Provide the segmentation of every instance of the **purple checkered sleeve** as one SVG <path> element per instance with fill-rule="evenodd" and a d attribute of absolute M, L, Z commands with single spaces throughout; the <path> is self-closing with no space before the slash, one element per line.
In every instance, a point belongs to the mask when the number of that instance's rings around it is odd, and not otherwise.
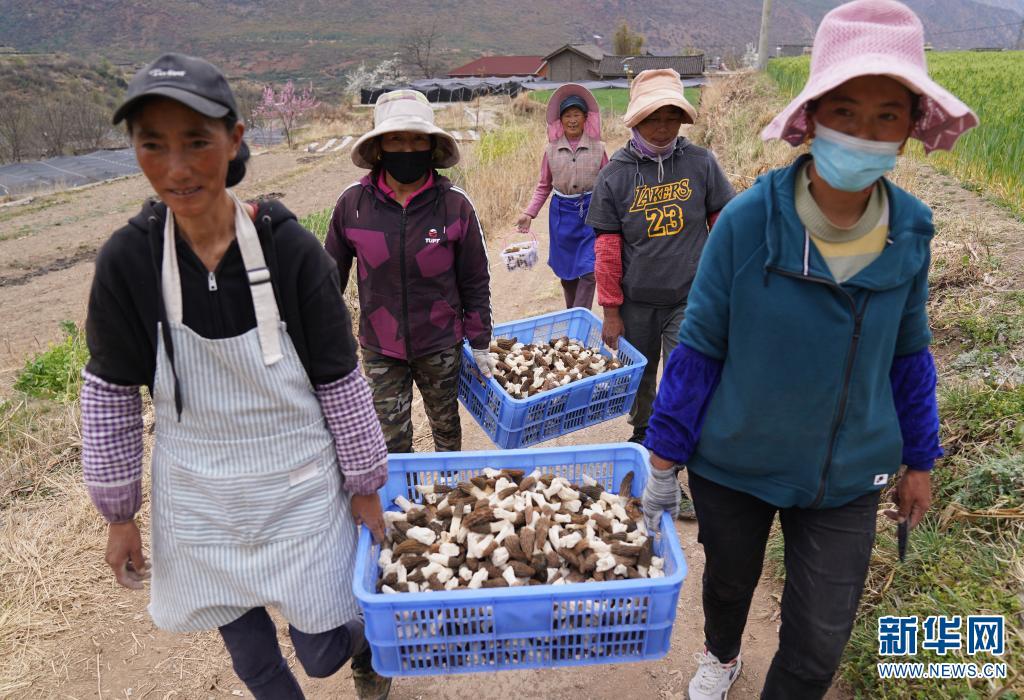
<path fill-rule="evenodd" d="M 138 386 L 123 386 L 110 383 L 84 370 L 80 396 L 82 447 L 82 459 L 85 485 L 94 504 L 108 522 L 122 522 L 131 520 L 141 507 L 142 495 L 141 483 L 142 475 L 143 437 L 142 400 Z"/>
<path fill-rule="evenodd" d="M 335 441 L 335 446 L 340 468 L 345 477 L 345 489 L 354 495 L 367 495 L 374 493 L 387 482 L 387 449 L 382 430 L 374 408 L 370 389 L 359 367 L 344 377 L 329 384 L 317 386 L 315 390 L 325 416 L 328 428 Z"/>

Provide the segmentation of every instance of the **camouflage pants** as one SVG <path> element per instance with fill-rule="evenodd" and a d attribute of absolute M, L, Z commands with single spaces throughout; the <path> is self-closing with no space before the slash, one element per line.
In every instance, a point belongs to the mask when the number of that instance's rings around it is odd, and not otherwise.
<path fill-rule="evenodd" d="M 461 447 L 461 428 L 458 404 L 458 381 L 461 358 L 461 344 L 440 352 L 411 360 L 402 360 L 382 355 L 367 349 L 362 349 L 363 367 L 372 391 L 375 409 L 382 426 L 389 453 L 413 453 L 413 431 L 411 415 L 414 381 L 422 396 L 426 413 L 432 432 L 436 452 L 459 451 Z"/>

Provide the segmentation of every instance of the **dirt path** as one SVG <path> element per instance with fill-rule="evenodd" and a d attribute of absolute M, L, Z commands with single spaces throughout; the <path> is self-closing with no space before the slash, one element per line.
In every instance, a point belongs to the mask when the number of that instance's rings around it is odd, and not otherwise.
<path fill-rule="evenodd" d="M 145 610 L 148 596 L 115 587 L 102 561 L 103 530 L 79 490 L 61 515 L 41 512 L 41 503 L 12 508 L 7 514 L 12 520 L 24 519 L 28 531 L 37 523 L 81 532 L 72 552 L 40 552 L 40 562 L 72 561 L 81 572 L 54 613 L 63 621 L 60 634 L 41 632 L 29 663 L 33 672 L 11 686 L 0 677 L 0 697 L 183 698 L 247 697 L 216 634 L 174 635 L 155 630 Z M 149 190 L 141 176 L 80 191 L 50 196 L 21 208 L 0 209 L 0 369 L 22 364 L 25 355 L 57 337 L 57 322 L 65 318 L 82 322 L 95 251 L 108 234 L 133 214 Z M 396 679 L 391 696 L 397 700 L 418 698 L 579 697 L 620 700 L 626 692 L 630 698 L 682 698 L 696 663 L 692 656 L 703 648 L 700 582 L 703 554 L 693 522 L 677 525 L 690 570 L 681 592 L 670 654 L 657 662 L 543 671 Z M 241 193 L 246 197 L 281 191 L 286 205 L 300 216 L 332 205 L 339 191 L 358 175 L 345 153 L 318 157 L 278 150 L 256 157 Z M 936 210 L 955 209 L 967 226 L 984 222 L 987 244 L 1010 265 L 1019 265 L 1021 223 L 949 179 L 925 167 L 919 170 L 920 193 Z M 528 272 L 507 273 L 500 262 L 501 241 L 491 240 L 492 300 L 498 322 L 561 309 L 561 290 L 545 265 Z M 764 577 L 756 594 L 744 638 L 744 671 L 730 697 L 756 698 L 777 643 L 779 584 Z M 545 445 L 574 445 L 625 440 L 630 431 L 623 418 L 562 437 Z M 354 696 L 347 668 L 327 680 L 310 680 L 297 670 L 310 698 L 350 698 Z M 488 449 L 493 445 L 464 412 L 465 449 Z M 417 447 L 429 446 L 425 419 L 417 412 Z M 546 214 L 534 222 L 537 235 L 546 244 Z M 832 689 L 829 699 L 849 697 L 842 690 Z M 286 653 L 290 652 L 287 636 L 281 637 Z"/>
<path fill-rule="evenodd" d="M 112 586 L 102 564 L 102 528 L 95 528 L 88 536 L 97 538 L 85 548 L 94 552 L 96 566 L 81 586 L 105 601 L 109 614 L 93 612 L 73 621 L 74 632 L 43 645 L 46 654 L 35 662 L 48 667 L 30 686 L 12 689 L 18 697 L 170 697 L 197 698 L 246 695 L 232 668 L 216 634 L 174 635 L 155 630 L 146 612 L 147 597 Z M 43 197 L 24 207 L 0 211 L 0 308 L 4 309 L 0 332 L 0 367 L 20 366 L 26 355 L 58 337 L 57 323 L 64 318 L 82 322 L 95 252 L 109 234 L 133 214 L 149 189 L 140 176 L 79 191 Z M 395 699 L 429 697 L 533 697 L 586 694 L 596 698 L 618 698 L 624 689 L 641 698 L 681 697 L 695 665 L 692 655 L 702 648 L 699 579 L 703 556 L 697 541 L 695 524 L 678 525 L 690 569 L 680 599 L 671 653 L 659 662 L 571 669 L 396 680 L 392 695 Z M 358 175 L 345 153 L 317 158 L 278 150 L 256 157 L 240 194 L 246 197 L 281 191 L 285 204 L 300 216 L 332 205 L 339 191 Z M 500 322 L 561 308 L 561 290 L 546 266 L 513 274 L 502 269 L 499 241 L 491 240 L 492 296 L 496 319 Z M 755 697 L 775 648 L 777 622 L 776 585 L 767 581 L 757 593 L 745 641 L 745 669 L 733 697 Z M 547 443 L 565 445 L 618 441 L 629 436 L 629 426 L 621 419 Z M 302 680 L 311 698 L 353 697 L 350 676 L 345 668 L 330 680 Z M 493 446 L 469 415 L 464 413 L 465 449 L 487 449 Z M 417 412 L 417 445 L 429 445 L 425 419 Z M 546 212 L 534 224 L 539 238 L 546 239 Z"/>

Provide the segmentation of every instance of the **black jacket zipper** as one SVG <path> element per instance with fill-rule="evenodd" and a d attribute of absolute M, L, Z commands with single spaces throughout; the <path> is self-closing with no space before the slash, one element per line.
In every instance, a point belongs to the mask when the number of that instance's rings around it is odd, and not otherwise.
<path fill-rule="evenodd" d="M 848 351 L 839 404 L 832 423 L 826 456 L 820 473 L 818 490 L 814 500 L 809 507 L 814 508 L 819 507 L 824 497 L 828 474 L 831 466 L 839 430 L 845 417 L 853 368 L 860 339 L 863 319 L 870 297 L 869 291 L 861 308 L 858 312 L 855 299 L 835 281 L 815 276 L 797 274 L 774 267 L 769 267 L 768 270 L 782 276 L 822 284 L 837 291 L 849 304 L 854 322 L 854 327 Z"/>
<path fill-rule="evenodd" d="M 406 267 L 406 242 L 405 242 L 407 219 L 407 211 L 406 207 L 401 207 L 400 234 L 400 273 L 402 292 L 402 316 L 404 343 L 406 354 L 406 359 L 410 362 L 412 359 L 409 318 L 408 307 L 408 285 Z"/>

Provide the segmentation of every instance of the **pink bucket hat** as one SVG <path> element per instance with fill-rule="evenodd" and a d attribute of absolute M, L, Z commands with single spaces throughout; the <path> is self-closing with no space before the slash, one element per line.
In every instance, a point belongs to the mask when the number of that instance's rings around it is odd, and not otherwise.
<path fill-rule="evenodd" d="M 803 142 L 809 126 L 806 104 L 849 80 L 863 75 L 884 75 L 899 81 L 920 97 L 920 116 L 910 135 L 923 143 L 926 153 L 938 149 L 951 150 L 959 135 L 978 124 L 978 118 L 965 104 L 928 77 L 924 48 L 924 32 L 920 20 L 908 7 L 894 0 L 856 0 L 832 9 L 822 20 L 815 37 L 808 80 L 801 93 L 760 133 L 764 140 L 779 138 L 795 146 Z"/>
<path fill-rule="evenodd" d="M 687 101 L 679 73 L 670 69 L 654 69 L 642 71 L 635 76 L 630 87 L 630 99 L 623 121 L 626 127 L 633 128 L 658 109 L 665 106 L 677 106 L 688 116 L 691 123 L 695 122 L 697 117 L 696 109 Z"/>
<path fill-rule="evenodd" d="M 584 86 L 574 83 L 566 83 L 557 89 L 548 101 L 546 116 L 546 120 L 548 124 L 548 139 L 550 143 L 556 141 L 564 135 L 559 112 L 562 101 L 571 96 L 581 97 L 587 106 L 587 114 L 584 126 L 584 131 L 591 139 L 600 140 L 600 107 L 593 94 Z"/>
<path fill-rule="evenodd" d="M 419 91 L 403 89 L 380 94 L 374 107 L 374 128 L 360 137 L 352 147 L 351 156 L 352 162 L 359 168 L 373 169 L 379 159 L 380 149 L 377 137 L 387 133 L 404 131 L 427 134 L 435 137 L 437 143 L 433 156 L 432 166 L 436 168 L 449 168 L 459 162 L 460 155 L 457 143 L 453 137 L 434 123 L 434 112 L 427 98 Z"/>

